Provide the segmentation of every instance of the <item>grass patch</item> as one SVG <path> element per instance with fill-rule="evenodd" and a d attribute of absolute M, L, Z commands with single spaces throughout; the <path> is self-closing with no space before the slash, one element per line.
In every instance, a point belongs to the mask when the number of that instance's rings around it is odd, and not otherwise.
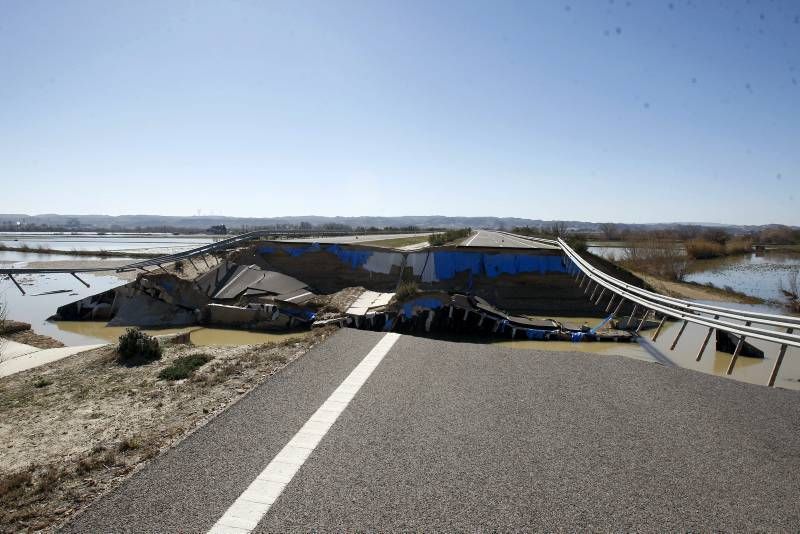
<path fill-rule="evenodd" d="M 159 379 L 172 381 L 185 379 L 191 376 L 195 370 L 201 367 L 213 358 L 205 354 L 194 354 L 196 355 L 183 356 L 176 359 L 171 365 L 163 369 L 158 375 Z"/>
<path fill-rule="evenodd" d="M 404 301 L 415 296 L 418 291 L 418 286 L 416 282 L 412 281 L 404 281 L 398 286 L 395 297 L 399 301 Z"/>
<path fill-rule="evenodd" d="M 390 248 L 396 248 L 428 242 L 428 236 L 415 236 L 411 237 L 396 238 L 364 242 L 363 244 L 372 246 L 376 246 Z"/>
<path fill-rule="evenodd" d="M 33 385 L 36 388 L 43 388 L 53 384 L 53 381 L 48 379 L 44 377 L 38 377 L 34 380 Z"/>
<path fill-rule="evenodd" d="M 441 246 L 459 240 L 466 238 L 472 233 L 471 228 L 463 228 L 465 229 L 450 230 L 440 233 L 435 233 L 428 236 L 428 241 L 431 246 Z"/>

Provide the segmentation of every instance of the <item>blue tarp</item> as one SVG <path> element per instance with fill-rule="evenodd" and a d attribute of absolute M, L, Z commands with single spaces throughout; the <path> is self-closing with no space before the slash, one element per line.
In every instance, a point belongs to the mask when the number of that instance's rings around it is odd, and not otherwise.
<path fill-rule="evenodd" d="M 347 263 L 354 269 L 363 266 L 368 261 L 372 254 L 372 251 L 356 250 L 347 250 L 343 249 L 337 245 L 332 245 L 326 248 L 326 251 L 335 254 L 342 262 Z"/>
<path fill-rule="evenodd" d="M 427 297 L 423 297 L 404 303 L 403 306 L 403 315 L 410 318 L 413 314 L 413 307 L 421 307 L 431 309 L 436 309 L 442 306 L 442 302 L 438 299 Z"/>
<path fill-rule="evenodd" d="M 482 271 L 482 254 L 473 252 L 461 252 L 439 251 L 434 253 L 435 268 L 436 276 L 439 280 L 445 280 L 453 278 L 457 272 L 469 271 L 475 275 L 480 275 Z"/>
<path fill-rule="evenodd" d="M 526 329 L 526 334 L 529 340 L 546 340 L 549 333 L 549 331 L 534 329 Z"/>

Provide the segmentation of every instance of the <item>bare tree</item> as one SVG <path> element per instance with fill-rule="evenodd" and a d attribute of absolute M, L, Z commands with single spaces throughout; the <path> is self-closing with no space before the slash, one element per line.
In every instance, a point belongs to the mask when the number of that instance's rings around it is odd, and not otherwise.
<path fill-rule="evenodd" d="M 553 221 L 547 231 L 551 235 L 557 237 L 565 237 L 567 233 L 567 223 L 564 221 Z"/>
<path fill-rule="evenodd" d="M 782 279 L 780 282 L 780 289 L 788 301 L 788 305 L 789 309 L 795 312 L 800 312 L 800 271 L 796 270 L 787 275 L 787 282 L 785 287 Z"/>
<path fill-rule="evenodd" d="M 618 237 L 618 232 L 617 225 L 613 223 L 600 223 L 599 227 L 604 236 L 608 240 L 616 240 Z"/>

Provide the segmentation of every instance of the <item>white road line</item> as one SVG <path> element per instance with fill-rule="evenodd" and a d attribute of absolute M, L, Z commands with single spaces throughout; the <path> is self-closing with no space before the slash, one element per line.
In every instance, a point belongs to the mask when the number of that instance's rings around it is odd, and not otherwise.
<path fill-rule="evenodd" d="M 470 246 L 470 245 L 475 238 L 480 234 L 480 230 L 478 230 L 475 235 L 466 242 L 463 246 Z"/>
<path fill-rule="evenodd" d="M 351 401 L 400 336 L 395 333 L 387 333 L 382 338 L 304 425 L 228 509 L 209 531 L 209 533 L 243 533 L 252 531 L 258 524 L 284 489 Z"/>

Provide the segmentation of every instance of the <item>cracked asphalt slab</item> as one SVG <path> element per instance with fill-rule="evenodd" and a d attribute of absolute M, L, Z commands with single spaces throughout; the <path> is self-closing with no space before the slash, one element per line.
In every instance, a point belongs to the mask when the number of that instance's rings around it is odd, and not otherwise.
<path fill-rule="evenodd" d="M 261 521 L 257 531 L 450 530 L 796 530 L 800 524 L 799 492 L 800 394 L 615 356 L 519 350 L 500 346 L 450 342 L 403 336 L 398 340 Z M 384 334 L 344 329 L 302 357 L 97 503 L 68 527 L 67 531 L 206 532 Z"/>

